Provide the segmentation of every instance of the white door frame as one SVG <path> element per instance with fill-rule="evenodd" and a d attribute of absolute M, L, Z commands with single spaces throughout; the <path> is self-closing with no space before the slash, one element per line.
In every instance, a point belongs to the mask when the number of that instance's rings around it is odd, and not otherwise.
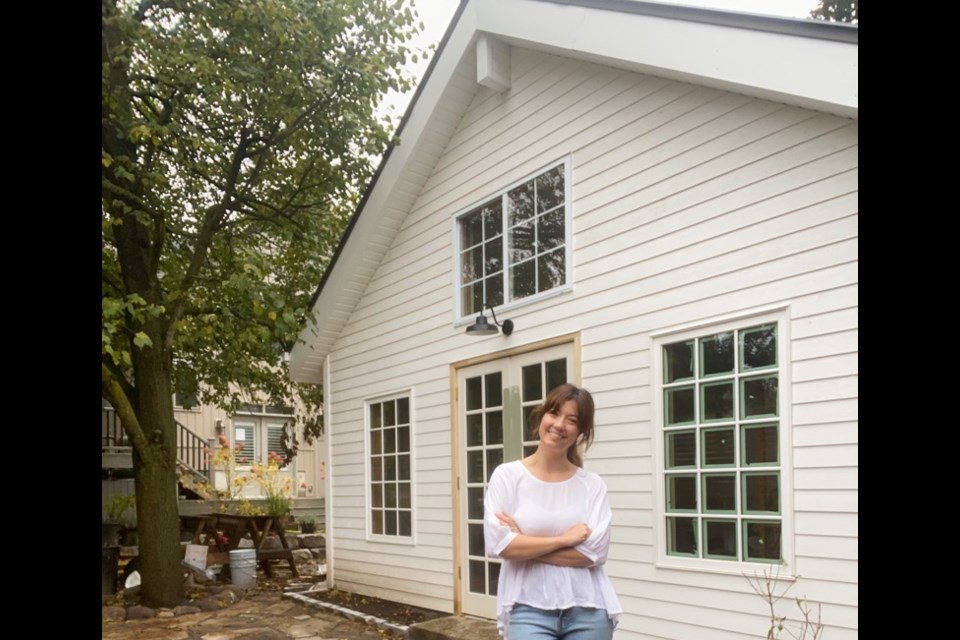
<path fill-rule="evenodd" d="M 566 379 L 578 385 L 580 378 L 580 347 L 579 334 L 571 334 L 533 344 L 451 364 L 451 399 L 454 503 L 453 507 L 454 529 L 454 559 L 455 609 L 457 613 L 489 618 L 495 618 L 495 600 L 492 596 L 473 594 L 469 587 L 470 566 L 469 531 L 468 520 L 473 520 L 475 534 L 478 519 L 469 517 L 468 497 L 472 494 L 476 503 L 478 489 L 485 485 L 493 468 L 487 469 L 482 484 L 477 484 L 476 456 L 483 456 L 485 463 L 498 457 L 497 449 L 503 450 L 503 458 L 508 461 L 522 457 L 524 448 L 522 441 L 526 441 L 524 418 L 530 406 L 537 402 L 524 402 L 521 396 L 521 373 L 523 367 L 533 363 L 566 358 Z M 504 440 L 502 447 L 473 443 L 473 475 L 468 479 L 466 431 L 466 379 L 498 372 L 502 372 Z M 477 507 L 475 503 L 473 516 L 477 516 Z M 486 413 L 486 407 L 478 412 Z M 475 555 L 473 561 L 480 562 Z M 550 389 L 543 389 L 544 394 Z"/>

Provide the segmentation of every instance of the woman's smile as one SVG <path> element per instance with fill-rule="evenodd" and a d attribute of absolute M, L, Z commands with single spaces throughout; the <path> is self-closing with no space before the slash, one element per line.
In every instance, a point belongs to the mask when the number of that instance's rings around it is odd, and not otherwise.
<path fill-rule="evenodd" d="M 577 406 L 575 402 L 570 399 L 557 409 L 544 414 L 539 427 L 539 434 L 541 441 L 566 446 L 576 442 L 576 438 L 579 434 Z"/>

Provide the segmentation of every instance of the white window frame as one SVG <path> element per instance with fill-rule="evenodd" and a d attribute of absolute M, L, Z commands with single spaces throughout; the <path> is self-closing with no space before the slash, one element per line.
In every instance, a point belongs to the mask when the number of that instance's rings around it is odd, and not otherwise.
<path fill-rule="evenodd" d="M 455 324 L 464 324 L 474 319 L 480 313 L 476 311 L 464 313 L 461 295 L 462 278 L 461 267 L 461 248 L 460 219 L 485 204 L 500 198 L 502 203 L 503 236 L 503 303 L 495 307 L 498 311 L 524 306 L 571 290 L 573 285 L 572 244 L 572 225 L 573 213 L 572 190 L 572 162 L 569 155 L 543 166 L 500 190 L 458 211 L 452 216 L 453 254 L 453 272 L 454 276 L 453 301 Z M 508 278 L 509 260 L 508 232 L 509 224 L 506 202 L 506 196 L 512 190 L 532 180 L 558 166 L 563 166 L 564 182 L 564 284 L 523 298 L 508 300 L 509 282 Z"/>
<path fill-rule="evenodd" d="M 363 405 L 364 471 L 364 515 L 366 540 L 392 544 L 409 545 L 416 545 L 416 479 L 415 413 L 414 396 L 412 388 L 365 399 Z M 398 534 L 374 533 L 371 513 L 374 507 L 371 492 L 373 480 L 372 475 L 372 459 L 370 409 L 372 405 L 392 401 L 405 398 L 408 402 L 409 422 L 410 492 L 410 510 L 411 530 L 408 536 Z M 399 499 L 394 510 L 400 510 Z"/>
<path fill-rule="evenodd" d="M 173 395 L 173 401 L 174 409 L 178 411 L 199 413 L 201 409 L 201 405 L 199 391 L 191 395 L 191 399 L 195 401 L 189 407 L 182 404 L 181 394 L 176 392 Z"/>
<path fill-rule="evenodd" d="M 791 401 L 790 395 L 791 383 L 790 335 L 787 307 L 774 307 L 651 333 L 650 342 L 653 368 L 652 401 L 655 430 L 653 452 L 655 489 L 654 500 L 655 525 L 654 530 L 655 564 L 658 568 L 690 570 L 740 575 L 749 575 L 776 566 L 782 579 L 795 576 L 795 567 L 792 446 Z M 781 562 L 768 562 L 718 559 L 703 557 L 693 558 L 667 554 L 666 507 L 666 462 L 664 416 L 664 375 L 663 346 L 680 341 L 705 337 L 718 333 L 753 327 L 762 324 L 777 324 L 778 426 L 778 445 L 780 484 Z M 743 510 L 737 509 L 738 517 L 743 515 Z M 695 469 L 701 471 L 701 460 Z"/>
<path fill-rule="evenodd" d="M 269 432 L 271 426 L 280 426 L 294 423 L 296 409 L 291 405 L 284 407 L 291 410 L 287 413 L 268 412 L 269 405 L 262 403 L 249 403 L 241 407 L 232 417 L 232 431 L 229 439 L 232 447 L 236 447 L 236 422 L 253 425 L 251 432 L 254 442 L 254 453 L 250 455 L 250 461 L 245 463 L 236 462 L 238 470 L 249 471 L 253 462 L 267 465 L 269 454 Z M 282 468 L 283 471 L 295 471 L 295 458 Z M 282 450 L 275 452 L 282 455 Z M 235 450 L 233 456 L 237 458 Z M 257 446 L 260 442 L 259 451 Z"/>

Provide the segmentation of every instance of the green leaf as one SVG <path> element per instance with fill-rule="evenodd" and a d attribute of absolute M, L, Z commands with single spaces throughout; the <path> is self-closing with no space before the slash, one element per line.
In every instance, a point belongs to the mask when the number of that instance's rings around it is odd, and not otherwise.
<path fill-rule="evenodd" d="M 151 346 L 153 345 L 152 341 L 147 334 L 141 331 L 137 333 L 134 337 L 134 344 L 138 347 L 142 348 L 147 346 Z"/>

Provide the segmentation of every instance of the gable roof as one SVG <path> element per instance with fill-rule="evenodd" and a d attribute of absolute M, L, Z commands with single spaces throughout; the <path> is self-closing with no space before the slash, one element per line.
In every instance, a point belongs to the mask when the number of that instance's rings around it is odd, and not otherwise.
<path fill-rule="evenodd" d="M 462 0 L 398 128 L 399 142 L 386 152 L 346 230 L 310 304 L 314 323 L 307 322 L 291 354 L 290 373 L 295 381 L 319 382 L 323 361 L 337 339 L 474 96 L 480 83 L 495 87 L 508 80 L 496 74 L 497 46 L 521 47 L 772 100 L 858 119 L 858 27 L 848 25 L 692 8 L 631 0 Z"/>

